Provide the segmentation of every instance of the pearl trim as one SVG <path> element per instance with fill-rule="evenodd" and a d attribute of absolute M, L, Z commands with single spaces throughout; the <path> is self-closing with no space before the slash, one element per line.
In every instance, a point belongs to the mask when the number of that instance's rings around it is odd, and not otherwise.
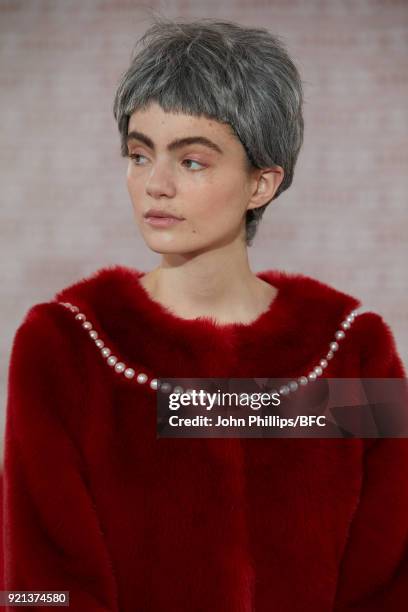
<path fill-rule="evenodd" d="M 150 381 L 147 374 L 143 372 L 137 374 L 133 368 L 127 366 L 124 362 L 120 361 L 116 355 L 113 355 L 111 350 L 100 337 L 98 333 L 93 327 L 93 325 L 80 310 L 77 306 L 67 302 L 57 302 L 72 312 L 75 316 L 74 319 L 81 323 L 81 327 L 87 331 L 89 336 L 94 342 L 108 365 L 117 373 L 122 375 L 129 380 L 134 379 L 140 384 L 143 384 L 149 381 L 148 386 L 153 390 L 157 390 L 158 384 L 158 379 L 150 377 Z"/>
<path fill-rule="evenodd" d="M 129 380 L 134 379 L 140 384 L 146 384 L 151 390 L 155 391 L 159 388 L 162 392 L 169 393 L 173 387 L 168 383 L 163 383 L 159 385 L 159 379 L 151 377 L 145 372 L 136 373 L 134 369 L 127 366 L 123 361 L 118 361 L 118 357 L 112 354 L 111 348 L 107 347 L 92 324 L 80 310 L 77 306 L 67 302 L 57 302 L 75 314 L 75 320 L 81 323 L 82 328 L 87 331 L 89 336 L 95 343 L 106 363 L 117 373 L 122 375 Z M 328 362 L 332 359 L 339 348 L 339 342 L 345 338 L 346 333 L 350 328 L 358 313 L 356 308 L 341 322 L 340 327 L 334 334 L 334 339 L 330 342 L 328 352 L 308 374 L 292 380 L 285 385 L 281 386 L 278 390 L 272 390 L 271 394 L 278 393 L 282 395 L 287 395 L 296 391 L 301 387 L 313 382 L 323 374 L 323 370 L 328 366 Z M 176 394 L 184 392 L 183 386 L 175 386 L 173 390 Z"/>
<path fill-rule="evenodd" d="M 319 362 L 306 376 L 302 376 L 297 379 L 292 380 L 278 389 L 272 390 L 270 394 L 278 393 L 282 395 L 286 396 L 293 392 L 297 391 L 301 386 L 305 386 L 311 382 L 315 381 L 322 375 L 323 371 L 328 365 L 328 361 L 334 357 L 334 353 L 339 350 L 339 342 L 345 338 L 346 332 L 351 326 L 358 314 L 357 309 L 355 309 L 341 322 L 340 326 L 342 329 L 337 330 L 334 335 L 334 340 L 329 343 L 329 350 L 325 356 Z"/>

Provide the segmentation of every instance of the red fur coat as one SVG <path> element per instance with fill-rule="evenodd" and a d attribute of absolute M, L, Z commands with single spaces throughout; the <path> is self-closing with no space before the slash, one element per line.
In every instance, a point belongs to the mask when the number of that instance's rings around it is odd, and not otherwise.
<path fill-rule="evenodd" d="M 156 392 L 147 383 L 139 384 L 131 371 L 165 377 L 300 377 L 323 359 L 339 325 L 361 303 L 355 298 L 309 277 L 276 271 L 257 273 L 280 289 L 270 308 L 251 324 L 218 325 L 210 319 L 183 320 L 151 299 L 137 279 L 143 273 L 120 265 L 102 269 L 59 292 L 53 301 L 33 305 L 17 331 L 11 355 L 6 427 L 4 489 L 5 589 L 70 591 L 70 611 L 151 612 L 400 612 L 408 610 L 408 439 L 172 439 L 156 438 Z M 359 313 L 322 375 L 328 377 L 405 377 L 390 328 L 377 313 Z M 78 306 L 99 336 L 94 339 L 70 309 L 58 301 Z M 95 340 L 102 340 L 124 366 L 109 366 Z"/>

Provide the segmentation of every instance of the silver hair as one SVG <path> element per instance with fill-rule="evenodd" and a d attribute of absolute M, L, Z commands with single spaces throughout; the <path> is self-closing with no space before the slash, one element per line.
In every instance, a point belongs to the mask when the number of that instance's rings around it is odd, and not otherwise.
<path fill-rule="evenodd" d="M 156 15 L 153 23 L 136 43 L 132 52 L 130 66 L 121 76 L 114 100 L 113 112 L 121 137 L 121 155 L 125 158 L 128 154 L 126 139 L 129 119 L 135 110 L 146 108 L 150 102 L 156 101 L 164 110 L 211 118 L 229 124 L 244 147 L 247 155 L 248 169 L 281 166 L 284 170 L 284 178 L 271 200 L 264 205 L 246 212 L 246 243 L 250 247 L 266 207 L 291 185 L 296 161 L 303 142 L 304 125 L 302 112 L 303 90 L 301 78 L 281 39 L 262 28 L 243 27 L 237 23 L 206 18 L 190 22 L 176 21 Z"/>

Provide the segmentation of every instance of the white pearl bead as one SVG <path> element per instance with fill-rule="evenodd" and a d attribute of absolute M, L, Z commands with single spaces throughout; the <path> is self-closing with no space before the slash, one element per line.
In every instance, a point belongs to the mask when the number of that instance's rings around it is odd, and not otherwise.
<path fill-rule="evenodd" d="M 117 360 L 117 357 L 113 355 L 109 357 L 108 357 L 107 361 L 108 365 L 112 366 L 116 364 Z"/>
<path fill-rule="evenodd" d="M 147 375 L 144 373 L 139 373 L 137 377 L 137 382 L 141 384 L 145 383 L 147 379 Z"/>
<path fill-rule="evenodd" d="M 350 324 L 351 323 L 354 321 L 354 316 L 350 315 L 346 318 L 346 322 L 347 320 Z"/>
<path fill-rule="evenodd" d="M 102 348 L 104 347 L 104 342 L 102 340 L 98 339 L 95 342 L 96 346 L 101 349 Z"/>
<path fill-rule="evenodd" d="M 174 387 L 174 393 L 180 394 L 183 393 L 184 390 L 183 387 L 179 386 L 175 386 L 177 387 Z"/>
<path fill-rule="evenodd" d="M 310 372 L 308 375 L 309 380 L 314 381 L 316 380 L 317 376 L 318 375 L 314 372 Z"/>
<path fill-rule="evenodd" d="M 89 321 L 85 321 L 82 325 L 82 327 L 85 329 L 90 330 L 92 329 L 92 325 Z"/>
<path fill-rule="evenodd" d="M 314 369 L 314 373 L 315 372 L 317 376 L 320 376 L 321 375 L 323 371 L 321 367 L 320 366 L 316 366 Z"/>
<path fill-rule="evenodd" d="M 171 386 L 170 383 L 162 383 L 160 387 L 160 389 L 161 391 L 166 393 L 170 391 L 171 390 Z"/>
<path fill-rule="evenodd" d="M 284 385 L 279 389 L 279 393 L 283 395 L 288 395 L 290 392 L 290 390 L 288 386 Z"/>
<path fill-rule="evenodd" d="M 96 340 L 98 338 L 98 334 L 95 330 L 91 330 L 89 333 L 89 335 L 92 339 Z"/>
<path fill-rule="evenodd" d="M 126 368 L 124 372 L 125 377 L 130 379 L 134 377 L 135 373 L 135 372 L 133 368 Z"/>
<path fill-rule="evenodd" d="M 111 350 L 107 347 L 106 347 L 102 349 L 101 352 L 104 357 L 108 357 L 111 353 Z"/>
<path fill-rule="evenodd" d="M 122 362 L 117 362 L 114 367 L 115 371 L 120 373 L 124 371 L 126 367 L 124 363 Z"/>
<path fill-rule="evenodd" d="M 158 384 L 158 379 L 152 379 L 150 382 L 150 386 L 153 390 L 157 390 Z"/>
<path fill-rule="evenodd" d="M 344 329 L 350 329 L 351 326 L 349 322 L 346 320 L 347 321 L 343 321 L 341 325 L 343 328 Z"/>
<path fill-rule="evenodd" d="M 71 311 L 77 313 L 79 312 L 79 308 L 76 306 L 71 306 Z"/>
<path fill-rule="evenodd" d="M 337 342 L 331 342 L 330 344 L 330 348 L 333 352 L 338 350 L 339 346 Z"/>
<path fill-rule="evenodd" d="M 296 381 L 292 381 L 289 383 L 289 387 L 292 392 L 293 392 L 297 390 L 299 385 L 298 384 Z"/>
<path fill-rule="evenodd" d="M 85 321 L 86 319 L 85 315 L 82 313 L 78 313 L 75 317 L 75 319 Z"/>
<path fill-rule="evenodd" d="M 328 360 L 332 359 L 334 355 L 333 351 L 330 350 L 327 354 L 326 357 L 327 361 Z"/>
<path fill-rule="evenodd" d="M 307 377 L 303 376 L 298 379 L 299 384 L 303 386 L 307 385 L 309 381 Z"/>
<path fill-rule="evenodd" d="M 344 338 L 345 336 L 345 332 L 341 330 L 340 330 L 336 332 L 335 337 L 338 340 L 340 340 Z"/>
<path fill-rule="evenodd" d="M 328 364 L 327 360 L 326 359 L 322 359 L 320 362 L 320 366 L 323 368 L 326 368 Z"/>

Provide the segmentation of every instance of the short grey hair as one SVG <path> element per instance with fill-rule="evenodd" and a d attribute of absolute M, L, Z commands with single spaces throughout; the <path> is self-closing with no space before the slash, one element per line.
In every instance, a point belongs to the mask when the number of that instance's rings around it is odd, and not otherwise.
<path fill-rule="evenodd" d="M 284 177 L 273 198 L 264 205 L 246 212 L 246 243 L 250 247 L 266 207 L 291 185 L 296 161 L 303 142 L 304 125 L 302 112 L 303 90 L 299 72 L 280 38 L 263 28 L 244 27 L 234 22 L 206 18 L 190 22 L 176 21 L 156 15 L 153 23 L 136 43 L 132 52 L 130 66 L 121 76 L 114 100 L 113 112 L 121 137 L 121 156 L 128 156 L 127 140 L 129 118 L 135 110 L 146 108 L 150 102 L 156 101 L 164 110 L 211 118 L 230 125 L 244 147 L 247 155 L 248 168 L 263 168 L 279 165 L 284 169 Z"/>

